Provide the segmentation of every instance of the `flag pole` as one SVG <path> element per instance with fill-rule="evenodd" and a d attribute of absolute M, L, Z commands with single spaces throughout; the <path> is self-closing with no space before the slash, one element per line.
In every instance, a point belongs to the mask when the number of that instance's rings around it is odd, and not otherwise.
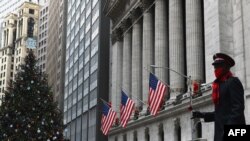
<path fill-rule="evenodd" d="M 100 99 L 104 104 L 109 105 L 109 103 L 103 99 L 101 97 Z"/>
<path fill-rule="evenodd" d="M 142 103 L 142 104 L 147 105 L 147 104 L 138 98 L 134 96 L 131 94 L 132 97 L 136 98 L 136 99 Z M 130 93 L 123 88 L 121 87 L 123 86 L 119 85 L 122 91 L 123 91 L 127 94 L 130 94 Z M 127 95 L 127 96 L 128 96 L 129 95 Z"/>
<path fill-rule="evenodd" d="M 150 67 L 156 68 L 160 68 L 167 69 L 173 72 L 174 72 L 179 75 L 185 78 L 190 79 L 189 77 L 174 70 L 168 67 L 162 67 L 154 65 L 150 65 Z"/>
<path fill-rule="evenodd" d="M 191 86 L 192 82 L 191 77 L 190 75 L 189 77 L 172 69 L 168 67 L 163 67 L 154 65 L 150 65 L 150 67 L 157 68 L 161 68 L 166 69 L 170 71 L 174 72 L 179 75 L 187 79 L 188 82 L 187 82 L 189 94 L 190 94 L 190 99 L 189 103 L 191 114 L 190 113 L 191 129 L 191 134 L 192 140 L 194 139 L 193 130 L 193 126 L 192 111 L 193 111 L 192 104 L 192 90 Z"/>
<path fill-rule="evenodd" d="M 143 67 L 143 69 L 150 73 L 153 73 L 151 74 L 156 75 L 154 76 L 164 84 L 170 88 L 168 89 L 171 89 L 170 85 L 165 82 L 157 77 L 156 74 L 147 69 L 148 68 Z"/>
<path fill-rule="evenodd" d="M 131 96 L 135 98 L 142 103 L 142 104 L 147 105 L 147 104 L 135 96 L 131 95 Z"/>

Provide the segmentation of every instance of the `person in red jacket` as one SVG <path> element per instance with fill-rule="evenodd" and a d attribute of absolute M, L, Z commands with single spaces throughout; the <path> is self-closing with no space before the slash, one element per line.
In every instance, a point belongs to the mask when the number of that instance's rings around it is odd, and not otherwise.
<path fill-rule="evenodd" d="M 214 62 L 212 64 L 214 67 L 214 73 L 216 78 L 213 83 L 212 86 L 212 99 L 215 107 L 215 111 L 211 112 L 206 112 L 194 111 L 193 114 L 193 118 L 204 118 L 205 123 L 206 122 L 214 122 L 215 126 L 214 135 L 214 141 L 221 141 L 223 140 L 224 130 L 224 125 L 242 124 L 242 125 L 246 124 L 245 121 L 244 108 L 245 110 L 244 99 L 244 90 L 241 82 L 238 78 L 233 76 L 230 70 L 230 68 L 234 66 L 235 64 L 234 60 L 229 56 L 225 54 L 221 53 L 216 53 L 213 57 Z"/>

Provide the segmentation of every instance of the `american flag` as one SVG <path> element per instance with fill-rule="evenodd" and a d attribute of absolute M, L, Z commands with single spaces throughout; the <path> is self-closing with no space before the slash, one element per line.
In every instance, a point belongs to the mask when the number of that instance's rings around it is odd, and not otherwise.
<path fill-rule="evenodd" d="M 156 76 L 151 73 L 150 72 L 149 88 L 149 108 L 152 115 L 156 115 L 162 103 L 164 96 L 165 91 L 166 93 L 167 86 L 165 85 L 160 81 L 156 78 Z"/>
<path fill-rule="evenodd" d="M 114 122 L 116 117 L 116 112 L 111 109 L 108 105 L 104 103 L 103 106 L 102 116 L 101 125 L 101 129 L 104 135 L 107 135 L 109 130 Z"/>
<path fill-rule="evenodd" d="M 134 105 L 136 104 L 122 91 L 121 94 L 122 92 L 121 101 L 121 118 L 120 116 L 121 120 L 121 123 L 122 127 L 126 127 L 126 125 L 132 113 Z"/>

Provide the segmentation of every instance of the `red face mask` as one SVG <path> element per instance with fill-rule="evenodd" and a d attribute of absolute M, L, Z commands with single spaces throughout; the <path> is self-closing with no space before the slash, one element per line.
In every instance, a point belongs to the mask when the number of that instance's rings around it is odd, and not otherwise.
<path fill-rule="evenodd" d="M 218 78 L 222 76 L 224 69 L 221 67 L 217 68 L 214 70 L 215 77 Z"/>

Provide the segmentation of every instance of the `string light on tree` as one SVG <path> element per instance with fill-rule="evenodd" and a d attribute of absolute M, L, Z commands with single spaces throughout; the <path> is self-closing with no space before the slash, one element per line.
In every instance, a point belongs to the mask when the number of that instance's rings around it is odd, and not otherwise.
<path fill-rule="evenodd" d="M 19 71 L 16 75 L 15 79 L 7 90 L 4 99 L 0 108 L 0 140 L 25 140 L 32 140 L 63 141 L 63 135 L 62 133 L 64 128 L 62 118 L 62 113 L 58 108 L 57 103 L 53 102 L 53 95 L 50 89 L 46 78 L 46 74 L 40 73 L 40 71 L 36 64 L 37 63 L 34 55 L 32 51 L 29 51 L 27 56 L 25 59 L 25 64 L 21 65 L 21 69 Z"/>

